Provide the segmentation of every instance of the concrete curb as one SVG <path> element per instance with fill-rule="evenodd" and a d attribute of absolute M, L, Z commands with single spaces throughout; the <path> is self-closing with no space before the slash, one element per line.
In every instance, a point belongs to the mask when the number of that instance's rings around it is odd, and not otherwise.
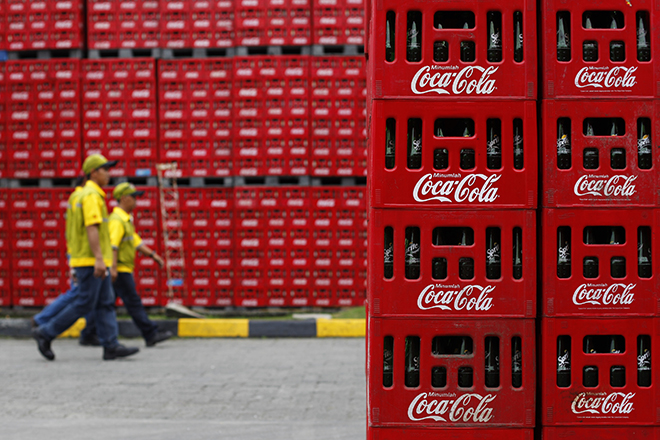
<path fill-rule="evenodd" d="M 162 320 L 156 321 L 162 330 L 169 330 L 179 337 L 204 338 L 255 338 L 272 338 L 295 337 L 303 338 L 320 337 L 364 337 L 366 333 L 366 319 L 316 319 L 294 320 L 204 319 L 192 319 L 182 318 L 177 320 Z M 31 337 L 31 325 L 29 319 L 8 318 L 0 320 L 0 337 L 25 338 Z M 131 320 L 118 320 L 119 336 L 129 338 L 141 337 L 140 332 Z M 85 324 L 84 319 L 80 319 L 70 328 L 59 336 L 77 338 Z"/>

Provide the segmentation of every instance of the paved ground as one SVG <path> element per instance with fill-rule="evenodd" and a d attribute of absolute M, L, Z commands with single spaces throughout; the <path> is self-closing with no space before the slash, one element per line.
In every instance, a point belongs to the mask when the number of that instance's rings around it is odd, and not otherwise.
<path fill-rule="evenodd" d="M 80 347 L 74 340 L 57 340 L 53 346 L 57 359 L 49 363 L 39 355 L 34 340 L 0 339 L 0 438 L 7 440 L 23 439 L 104 440 L 114 439 L 193 440 L 205 439 L 288 440 L 364 439 L 366 430 L 365 353 L 365 339 L 316 339 L 176 339 L 147 350 L 141 340 L 124 340 L 125 345 L 139 345 L 142 351 L 133 358 L 109 362 L 101 360 L 101 349 Z"/>

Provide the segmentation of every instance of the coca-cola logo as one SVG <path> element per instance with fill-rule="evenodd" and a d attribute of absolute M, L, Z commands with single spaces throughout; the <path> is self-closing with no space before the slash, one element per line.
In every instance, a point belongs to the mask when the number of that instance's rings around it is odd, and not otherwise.
<path fill-rule="evenodd" d="M 463 310 L 470 311 L 487 311 L 491 309 L 493 305 L 493 299 L 488 295 L 495 290 L 494 286 L 469 285 L 462 287 L 455 285 L 430 284 L 420 292 L 417 303 L 419 310 L 430 310 L 435 308 L 448 311 L 452 310 L 457 311 Z"/>
<path fill-rule="evenodd" d="M 610 285 L 604 284 L 582 284 L 576 288 L 572 299 L 574 304 L 578 306 L 588 305 L 603 306 L 629 305 L 633 303 L 634 299 L 634 294 L 633 289 L 637 286 L 634 284 L 623 284 L 619 283 Z"/>
<path fill-rule="evenodd" d="M 495 400 L 496 396 L 492 394 L 481 395 L 476 393 L 470 393 L 461 395 L 457 397 L 455 393 L 437 393 L 432 392 L 418 394 L 410 404 L 408 410 L 408 416 L 411 421 L 433 420 L 439 422 L 488 423 L 493 417 L 493 408 L 488 407 L 490 403 Z"/>
<path fill-rule="evenodd" d="M 419 95 L 434 92 L 440 95 L 461 94 L 491 95 L 496 89 L 495 80 L 490 77 L 500 68 L 491 66 L 486 68 L 479 66 L 467 66 L 460 70 L 458 66 L 437 66 L 425 66 L 419 69 L 413 78 L 411 85 L 412 92 Z M 432 73 L 431 73 L 432 68 L 434 70 L 451 70 Z"/>
<path fill-rule="evenodd" d="M 604 392 L 598 393 L 594 393 L 582 392 L 577 395 L 572 402 L 571 409 L 574 414 L 587 414 L 619 416 L 625 417 L 634 410 L 632 398 L 635 396 L 635 393 L 626 393 L 616 392 L 609 394 Z"/>
<path fill-rule="evenodd" d="M 414 199 L 418 202 L 428 202 L 434 200 L 450 203 L 454 201 L 458 203 L 469 202 L 492 203 L 499 197 L 498 193 L 498 188 L 491 186 L 501 178 L 501 174 L 492 174 L 488 176 L 481 174 L 471 174 L 463 176 L 457 174 L 447 175 L 429 173 L 420 178 L 414 188 L 413 195 Z"/>
<path fill-rule="evenodd" d="M 636 187 L 633 183 L 637 178 L 637 176 L 614 175 L 614 176 L 583 175 L 576 182 L 574 186 L 574 194 L 579 197 L 587 196 L 602 197 L 632 197 L 636 192 Z"/>
<path fill-rule="evenodd" d="M 588 66 L 581 69 L 576 75 L 574 80 L 575 86 L 582 89 L 591 87 L 598 89 L 610 88 L 629 89 L 636 85 L 636 77 L 632 74 L 637 71 L 637 67 L 628 67 L 618 66 L 613 68 L 607 67 Z"/>

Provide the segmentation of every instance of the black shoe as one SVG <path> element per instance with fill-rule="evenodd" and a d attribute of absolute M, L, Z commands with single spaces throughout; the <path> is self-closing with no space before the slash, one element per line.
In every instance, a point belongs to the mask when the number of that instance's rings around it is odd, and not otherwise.
<path fill-rule="evenodd" d="M 42 335 L 37 328 L 32 328 L 32 336 L 37 342 L 39 352 L 48 360 L 52 361 L 56 358 L 50 346 L 51 340 Z"/>
<path fill-rule="evenodd" d="M 139 352 L 139 348 L 135 347 L 126 347 L 120 344 L 112 348 L 104 347 L 103 360 L 113 360 L 117 358 L 127 357 Z"/>
<path fill-rule="evenodd" d="M 170 331 L 158 331 L 153 337 L 147 340 L 146 341 L 146 346 L 148 347 L 152 347 L 156 345 L 158 343 L 164 341 L 173 337 L 173 333 Z"/>
<path fill-rule="evenodd" d="M 79 339 L 79 345 L 84 346 L 88 346 L 97 347 L 101 346 L 101 343 L 97 335 L 93 334 L 94 335 L 85 336 L 81 335 Z"/>

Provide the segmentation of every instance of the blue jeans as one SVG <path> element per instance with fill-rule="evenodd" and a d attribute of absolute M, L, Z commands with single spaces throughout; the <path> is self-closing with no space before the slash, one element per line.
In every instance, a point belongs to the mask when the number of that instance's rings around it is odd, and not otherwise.
<path fill-rule="evenodd" d="M 47 306 L 38 314 L 34 316 L 34 321 L 38 326 L 42 326 L 63 310 L 67 306 L 73 302 L 78 295 L 79 289 L 78 283 L 72 283 L 70 289 L 66 292 L 58 296 L 52 303 Z M 95 327 L 94 320 L 94 313 L 89 313 L 86 317 L 87 326 Z"/>
<path fill-rule="evenodd" d="M 117 278 L 113 284 L 114 291 L 123 301 L 126 308 L 133 321 L 140 331 L 145 340 L 148 340 L 155 336 L 158 330 L 157 324 L 150 320 L 144 308 L 140 297 L 137 293 L 133 274 L 119 272 Z"/>
<path fill-rule="evenodd" d="M 53 339 L 71 326 L 80 318 L 93 312 L 95 318 L 98 335 L 102 345 L 107 348 L 112 348 L 118 345 L 117 336 L 118 330 L 114 305 L 115 298 L 111 286 L 111 280 L 109 275 L 102 279 L 94 277 L 94 267 L 76 267 L 75 271 L 79 285 L 79 292 L 75 299 L 49 321 L 38 328 L 46 338 Z"/>

